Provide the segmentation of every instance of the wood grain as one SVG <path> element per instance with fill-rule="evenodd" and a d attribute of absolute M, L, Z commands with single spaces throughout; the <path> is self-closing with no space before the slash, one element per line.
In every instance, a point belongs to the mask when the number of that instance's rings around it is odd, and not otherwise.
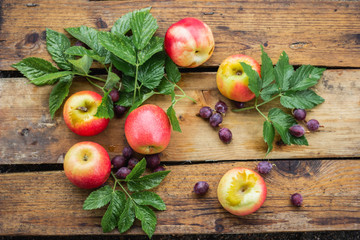
<path fill-rule="evenodd" d="M 227 56 L 240 53 L 249 55 L 260 61 L 260 45 L 264 45 L 266 50 L 275 63 L 282 51 L 286 51 L 290 57 L 291 63 L 296 65 L 307 64 L 323 66 L 352 67 L 360 67 L 360 2 L 356 1 L 325 1 L 307 0 L 279 1 L 275 0 L 269 1 L 191 1 L 184 0 L 178 1 L 102 1 L 70 0 L 52 1 L 40 0 L 33 4 L 26 0 L 17 1 L 5 0 L 1 4 L 0 20 L 0 70 L 14 70 L 11 65 L 26 57 L 34 56 L 51 59 L 46 50 L 45 35 L 45 29 L 50 28 L 57 31 L 64 32 L 64 28 L 85 25 L 106 31 L 110 29 L 116 20 L 125 13 L 145 7 L 152 6 L 152 12 L 159 24 L 158 36 L 164 36 L 167 28 L 172 24 L 185 17 L 196 17 L 207 23 L 211 28 L 214 34 L 216 45 L 213 57 L 203 66 L 218 66 Z"/>
<path fill-rule="evenodd" d="M 354 160 L 321 160 L 295 161 L 276 161 L 272 172 L 264 178 L 268 189 L 267 199 L 264 204 L 256 213 L 243 217 L 237 217 L 225 211 L 218 202 L 216 194 L 217 185 L 222 175 L 231 168 L 240 166 L 254 169 L 256 162 L 241 162 L 196 164 L 173 166 L 167 167 L 171 172 L 160 186 L 154 190 L 164 199 L 168 210 L 161 212 L 157 211 L 158 223 L 155 234 L 209 234 L 220 233 L 229 234 L 265 232 L 321 231 L 334 230 L 358 230 L 360 226 L 360 161 Z M 102 234 L 100 223 L 105 210 L 88 211 L 82 210 L 82 205 L 90 190 L 82 190 L 72 185 L 66 178 L 63 172 L 33 172 L 27 173 L 0 174 L 0 180 L 2 184 L 0 191 L 0 235 L 55 235 Z M 209 191 L 204 197 L 196 197 L 192 191 L 194 184 L 200 180 L 209 182 L 210 187 Z M 289 198 L 295 192 L 301 193 L 304 198 L 303 206 L 299 208 L 291 206 Z M 143 234 L 138 221 L 134 227 L 125 234 Z M 120 234 L 116 230 L 109 234 Z"/>
<path fill-rule="evenodd" d="M 0 125 L 0 164 L 49 163 L 62 162 L 65 154 L 72 145 L 78 142 L 88 140 L 97 142 L 106 148 L 111 157 L 121 153 L 123 147 L 127 145 L 123 129 L 125 118 L 111 120 L 109 125 L 105 131 L 94 137 L 81 137 L 71 132 L 64 123 L 61 108 L 56 114 L 55 119 L 51 120 L 48 109 L 48 98 L 52 87 L 38 87 L 27 83 L 26 79 L 20 78 L 12 79 L 0 79 L 0 114 L 2 121 Z M 183 133 L 173 132 L 169 146 L 162 154 L 162 161 L 206 161 L 260 159 L 264 157 L 267 147 L 262 137 L 262 125 L 264 120 L 254 109 L 240 113 L 229 112 L 224 118 L 222 127 L 228 127 L 233 133 L 233 141 L 227 145 L 222 143 L 218 137 L 218 129 L 211 128 L 208 122 L 196 116 L 202 106 L 213 106 L 220 99 L 232 107 L 232 103 L 220 95 L 216 87 L 215 73 L 187 73 L 182 75 L 181 86 L 189 95 L 197 100 L 197 105 L 185 99 L 176 104 L 175 108 Z M 320 96 L 324 97 L 325 102 L 308 112 L 307 119 L 317 118 L 323 127 L 317 132 L 306 134 L 310 146 L 285 146 L 276 141 L 273 152 L 268 157 L 274 159 L 309 158 L 360 157 L 360 70 L 327 70 L 315 89 Z M 166 96 L 157 96 L 150 99 L 147 103 L 154 103 L 165 109 L 170 105 L 170 98 Z M 87 89 L 97 91 L 90 85 L 80 79 L 73 84 L 70 94 L 78 91 Z M 272 107 L 280 107 L 278 101 L 264 106 L 260 109 L 266 113 Z"/>

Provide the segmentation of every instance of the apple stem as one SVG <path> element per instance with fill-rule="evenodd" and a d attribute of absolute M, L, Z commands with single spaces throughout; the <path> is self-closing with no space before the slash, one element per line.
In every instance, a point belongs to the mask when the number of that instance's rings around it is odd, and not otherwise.
<path fill-rule="evenodd" d="M 85 154 L 83 158 L 84 161 L 87 161 L 88 160 L 88 156 Z"/>
<path fill-rule="evenodd" d="M 83 112 L 87 112 L 88 110 L 89 109 L 83 106 L 81 106 L 75 109 L 79 110 Z M 86 156 L 86 155 L 85 154 L 85 156 Z"/>

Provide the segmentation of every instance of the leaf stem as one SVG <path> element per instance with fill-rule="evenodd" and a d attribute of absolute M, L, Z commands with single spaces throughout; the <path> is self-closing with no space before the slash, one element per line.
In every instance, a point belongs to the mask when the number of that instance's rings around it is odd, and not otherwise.
<path fill-rule="evenodd" d="M 257 104 L 257 98 L 255 104 L 256 105 L 248 107 L 239 109 L 232 109 L 233 112 L 240 112 L 252 109 L 256 109 L 256 108 L 268 103 L 269 102 L 270 102 L 283 95 L 281 93 L 277 95 L 268 100 L 263 102 L 259 104 Z"/>
<path fill-rule="evenodd" d="M 103 87 L 102 87 L 99 85 L 90 80 L 87 76 L 86 78 L 88 82 L 89 80 L 89 84 L 90 83 L 96 87 L 97 87 L 103 90 L 104 91 Z"/>
<path fill-rule="evenodd" d="M 189 99 L 195 103 L 197 103 L 196 100 L 186 94 L 181 87 L 176 84 L 174 84 L 183 94 L 183 96 Z"/>
<path fill-rule="evenodd" d="M 258 107 L 257 103 L 258 97 L 256 97 L 255 102 L 255 108 L 260 114 L 261 115 L 268 121 L 270 120 L 258 109 Z"/>
<path fill-rule="evenodd" d="M 136 70 L 135 74 L 134 87 L 133 102 L 134 105 L 136 98 L 136 93 L 138 89 L 138 85 L 137 81 L 138 77 L 138 73 L 139 65 L 137 61 L 136 66 Z"/>
<path fill-rule="evenodd" d="M 113 172 L 111 172 L 111 174 L 115 181 L 115 187 L 117 183 L 122 189 L 124 193 L 125 192 L 126 195 L 134 202 L 134 201 L 131 196 L 122 185 L 121 183 L 122 182 L 118 180 Z"/>

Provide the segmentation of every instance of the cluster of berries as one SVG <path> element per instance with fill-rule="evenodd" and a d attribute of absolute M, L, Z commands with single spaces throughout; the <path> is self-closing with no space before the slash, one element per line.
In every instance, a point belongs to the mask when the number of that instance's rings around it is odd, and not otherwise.
<path fill-rule="evenodd" d="M 307 127 L 309 131 L 316 131 L 321 127 L 319 123 L 316 119 L 312 119 L 308 121 L 305 120 L 306 116 L 306 111 L 303 109 L 296 109 L 293 111 L 293 115 L 296 120 L 305 122 Z M 289 130 L 290 134 L 296 137 L 300 137 L 304 135 L 305 134 L 305 130 L 301 125 L 297 124 L 289 128 Z"/>

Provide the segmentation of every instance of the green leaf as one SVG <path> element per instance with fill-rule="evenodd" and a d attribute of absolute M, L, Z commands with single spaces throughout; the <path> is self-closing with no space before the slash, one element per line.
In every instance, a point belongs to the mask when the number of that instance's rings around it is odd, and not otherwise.
<path fill-rule="evenodd" d="M 261 58 L 262 63 L 261 70 L 261 75 L 263 83 L 262 84 L 262 88 L 264 88 L 268 86 L 273 82 L 275 78 L 274 74 L 274 70 L 272 61 L 265 51 L 264 50 L 262 45 L 261 48 L 262 53 Z"/>
<path fill-rule="evenodd" d="M 253 70 L 251 66 L 244 62 L 242 62 L 240 63 L 242 67 L 244 72 L 248 77 L 249 81 L 248 86 L 249 88 L 255 95 L 257 97 L 259 96 L 262 85 L 262 81 L 258 73 L 254 70 Z"/>
<path fill-rule="evenodd" d="M 109 95 L 110 91 L 106 91 L 108 92 L 105 92 L 101 103 L 98 108 L 96 113 L 95 116 L 99 118 L 103 118 L 110 119 L 114 117 L 113 103 L 111 98 Z"/>
<path fill-rule="evenodd" d="M 294 125 L 297 124 L 296 120 L 290 115 L 283 112 L 281 109 L 277 108 L 271 108 L 269 112 L 268 116 L 276 130 L 279 134 L 284 143 L 288 145 L 294 144 L 299 145 L 308 145 L 308 143 L 305 137 L 305 136 L 300 137 L 296 137 L 292 136 L 289 132 L 289 128 Z"/>
<path fill-rule="evenodd" d="M 135 212 L 136 218 L 140 220 L 141 222 L 142 230 L 147 234 L 150 239 L 155 231 L 155 230 L 157 222 L 156 216 L 153 210 L 152 210 L 148 207 L 147 206 L 135 205 Z"/>
<path fill-rule="evenodd" d="M 111 54 L 110 58 L 113 65 L 120 71 L 124 74 L 128 76 L 135 77 L 135 67 L 127 62 L 121 59 L 113 54 Z"/>
<path fill-rule="evenodd" d="M 273 147 L 273 143 L 275 134 L 275 130 L 271 122 L 267 121 L 265 121 L 263 125 L 263 137 L 266 144 L 267 142 L 268 147 L 266 155 L 268 154 L 272 151 Z"/>
<path fill-rule="evenodd" d="M 166 55 L 165 68 L 168 80 L 175 83 L 179 82 L 181 78 L 181 74 L 177 66 L 168 55 L 167 57 Z"/>
<path fill-rule="evenodd" d="M 71 75 L 74 73 L 70 71 L 61 71 L 59 72 L 51 73 L 43 75 L 37 78 L 30 81 L 33 84 L 38 86 L 47 85 L 51 85 L 56 83 L 59 79 L 60 78 Z"/>
<path fill-rule="evenodd" d="M 262 90 L 260 93 L 261 98 L 265 101 L 269 100 L 274 94 L 278 94 L 280 91 L 277 85 L 276 84 L 272 84 L 268 86 L 263 89 Z"/>
<path fill-rule="evenodd" d="M 102 57 L 98 55 L 98 54 L 94 52 L 94 50 L 83 48 L 85 47 L 79 46 L 73 46 L 69 48 L 64 52 L 67 54 L 73 56 L 81 56 L 87 55 L 93 59 L 101 63 L 105 64 L 105 57 Z"/>
<path fill-rule="evenodd" d="M 72 83 L 72 81 L 73 75 L 67 75 L 69 76 L 62 77 L 52 90 L 50 94 L 49 101 L 49 108 L 51 116 L 51 118 L 53 118 L 55 114 L 55 112 L 59 109 L 62 104 L 64 100 L 68 95 L 70 87 Z"/>
<path fill-rule="evenodd" d="M 110 71 L 108 73 L 107 79 L 105 83 L 104 88 L 106 90 L 112 90 L 120 80 L 120 77 L 116 74 Z"/>
<path fill-rule="evenodd" d="M 150 9 L 149 9 L 145 11 L 135 11 L 132 13 L 132 17 L 130 23 L 131 28 L 133 36 L 133 42 L 135 46 L 138 50 L 142 50 L 149 42 L 152 37 L 158 28 L 157 22 L 155 18 L 150 14 Z"/>
<path fill-rule="evenodd" d="M 156 93 L 153 91 L 151 91 L 147 93 L 141 93 L 141 95 L 137 97 L 137 100 L 133 103 L 131 107 L 128 111 L 126 117 L 135 109 L 137 108 L 152 96 Z"/>
<path fill-rule="evenodd" d="M 166 206 L 164 202 L 159 195 L 153 192 L 148 191 L 144 191 L 142 192 L 136 192 L 132 194 L 132 197 L 135 202 L 140 205 L 149 205 L 153 207 L 158 210 L 166 210 Z"/>
<path fill-rule="evenodd" d="M 146 87 L 152 90 L 156 88 L 160 83 L 164 75 L 164 59 L 159 57 L 158 55 L 155 55 L 148 61 L 139 67 L 138 75 L 138 79 L 141 84 Z"/>
<path fill-rule="evenodd" d="M 66 49 L 67 49 L 71 46 L 70 41 L 64 34 L 55 31 L 47 28 L 46 31 L 46 43 L 47 49 L 50 54 L 52 58 L 56 63 L 59 68 L 66 70 L 71 70 L 71 65 L 67 60 L 68 56 L 65 53 Z"/>
<path fill-rule="evenodd" d="M 26 77 L 30 80 L 33 80 L 42 76 L 46 74 L 58 72 L 58 69 L 55 67 L 49 62 L 45 60 L 40 58 L 30 57 L 31 58 L 26 58 L 17 63 L 12 65 L 12 67 L 16 68 L 18 70 Z"/>
<path fill-rule="evenodd" d="M 159 52 L 163 51 L 164 38 L 153 36 L 150 41 L 149 44 L 145 46 L 145 48 L 138 52 L 138 57 L 139 65 L 141 65 L 143 64 L 155 54 Z"/>
<path fill-rule="evenodd" d="M 90 193 L 90 194 L 85 201 L 83 205 L 83 209 L 86 210 L 91 210 L 103 207 L 111 201 L 112 195 L 113 190 L 112 189 L 109 185 L 105 185 L 105 186 L 97 190 Z"/>
<path fill-rule="evenodd" d="M 135 83 L 135 79 L 136 78 L 132 77 L 126 75 L 123 75 L 122 82 L 123 91 L 127 92 L 128 93 L 133 92 L 135 88 L 134 83 Z M 132 96 L 131 97 L 132 99 Z"/>
<path fill-rule="evenodd" d="M 167 110 L 167 114 L 169 118 L 171 124 L 174 131 L 181 132 L 181 128 L 178 120 L 176 116 L 176 113 L 173 107 L 173 105 L 171 105 Z"/>
<path fill-rule="evenodd" d="M 157 172 L 141 177 L 142 178 L 133 179 L 127 182 L 128 189 L 132 192 L 134 192 L 152 189 L 153 188 L 159 185 L 161 182 L 166 176 L 170 171 L 160 171 L 162 172 Z"/>
<path fill-rule="evenodd" d="M 111 29 L 111 33 L 112 33 L 118 36 L 123 35 L 125 35 L 130 29 L 130 23 L 132 15 L 132 12 L 130 12 L 124 15 L 116 21 Z"/>
<path fill-rule="evenodd" d="M 88 74 L 93 61 L 93 59 L 87 55 L 85 55 L 79 59 L 76 60 L 72 59 L 67 60 L 74 66 L 74 70 L 81 74 L 85 74 L 86 75 Z"/>
<path fill-rule="evenodd" d="M 120 215 L 125 207 L 126 199 L 125 193 L 120 191 L 114 191 L 116 192 L 112 192 L 112 198 L 110 203 L 101 221 L 101 225 L 104 233 L 109 232 L 115 229 L 115 228 L 118 224 L 118 220 Z"/>
<path fill-rule="evenodd" d="M 326 69 L 324 68 L 317 68 L 313 66 L 309 65 L 301 65 L 295 72 L 290 80 L 291 80 L 290 85 L 290 89 L 294 91 L 304 90 L 317 84 L 323 73 Z"/>
<path fill-rule="evenodd" d="M 125 207 L 121 214 L 119 218 L 118 225 L 118 229 L 120 233 L 124 233 L 125 232 L 133 225 L 135 218 L 135 211 L 133 203 L 131 199 L 129 198 L 127 198 L 125 205 Z"/>
<path fill-rule="evenodd" d="M 116 103 L 116 105 L 127 107 L 133 106 L 132 105 L 132 100 L 133 94 L 131 91 L 130 93 L 124 92 L 120 92 L 119 99 Z"/>
<path fill-rule="evenodd" d="M 280 98 L 280 102 L 284 107 L 289 108 L 310 109 L 321 103 L 324 102 L 324 99 L 316 94 L 314 91 L 310 90 L 305 90 L 303 91 L 292 92 L 287 92 Z"/>
<path fill-rule="evenodd" d="M 162 94 L 167 95 L 169 95 L 174 92 L 175 85 L 164 77 L 163 77 L 160 83 L 157 87 L 157 91 Z"/>
<path fill-rule="evenodd" d="M 290 86 L 290 79 L 294 72 L 293 66 L 289 64 L 289 60 L 288 55 L 284 52 L 283 52 L 280 57 L 274 69 L 274 71 L 275 81 L 280 89 L 284 91 L 288 90 Z"/>
<path fill-rule="evenodd" d="M 124 36 L 117 36 L 109 32 L 99 32 L 99 39 L 102 45 L 109 51 L 121 59 L 133 65 L 136 65 L 136 53 L 134 48 L 129 38 L 128 38 Z"/>
<path fill-rule="evenodd" d="M 138 178 L 145 172 L 146 168 L 146 163 L 147 165 L 145 158 L 144 158 L 139 162 L 137 163 L 130 173 L 125 179 L 125 181 L 128 181 L 132 179 L 136 179 Z"/>

